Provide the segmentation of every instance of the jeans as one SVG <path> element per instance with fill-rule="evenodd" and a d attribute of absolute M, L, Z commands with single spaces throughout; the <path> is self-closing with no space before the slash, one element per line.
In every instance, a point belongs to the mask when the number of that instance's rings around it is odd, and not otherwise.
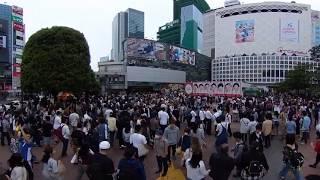
<path fill-rule="evenodd" d="M 175 157 L 176 149 L 176 144 L 174 145 L 169 145 L 168 147 L 168 151 L 167 158 L 170 163 L 171 161 L 170 155 L 171 153 L 171 148 L 172 150 L 172 156 Z"/>
<path fill-rule="evenodd" d="M 111 147 L 113 146 L 115 134 L 115 131 L 109 131 L 109 136 L 110 134 L 109 140 Z"/>
<path fill-rule="evenodd" d="M 157 161 L 158 165 L 158 168 L 159 172 L 162 172 L 163 169 L 163 174 L 166 174 L 168 170 L 168 164 L 167 159 L 166 157 L 156 156 Z"/>
<path fill-rule="evenodd" d="M 264 137 L 265 144 L 265 147 L 268 148 L 271 146 L 271 138 L 270 134 Z"/>
<path fill-rule="evenodd" d="M 309 138 L 309 132 L 305 131 L 303 131 L 302 134 L 301 142 L 302 141 L 306 142 L 305 143 L 306 145 Z"/>
<path fill-rule="evenodd" d="M 5 146 L 3 145 L 5 145 L 4 141 L 5 137 L 6 137 L 8 144 L 9 145 L 10 145 L 10 141 L 11 143 L 9 132 L 2 132 L 1 135 L 1 145 Z"/>
<path fill-rule="evenodd" d="M 69 139 L 62 138 L 64 139 L 62 141 L 63 145 L 62 152 L 61 156 L 66 156 L 67 155 L 67 151 L 68 147 Z"/>
<path fill-rule="evenodd" d="M 286 178 L 286 177 L 288 173 L 288 171 L 291 171 L 294 176 L 295 176 L 295 180 L 303 180 L 304 178 L 302 174 L 299 169 L 295 169 L 291 168 L 288 164 L 284 164 L 282 170 L 280 172 L 280 177 L 282 177 Z"/>

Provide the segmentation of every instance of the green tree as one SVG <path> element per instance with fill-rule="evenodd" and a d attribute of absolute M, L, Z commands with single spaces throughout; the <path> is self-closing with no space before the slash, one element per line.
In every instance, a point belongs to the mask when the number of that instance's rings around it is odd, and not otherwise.
<path fill-rule="evenodd" d="M 297 65 L 294 70 L 288 72 L 288 74 L 285 81 L 279 84 L 279 86 L 278 86 L 280 91 L 287 91 L 294 90 L 298 92 L 299 93 L 302 91 L 300 90 L 305 90 L 311 87 L 312 83 L 311 84 L 312 78 L 312 73 L 308 71 L 309 68 L 305 65 Z"/>
<path fill-rule="evenodd" d="M 95 78 L 95 76 L 90 66 L 90 56 L 88 44 L 83 34 L 76 30 L 66 27 L 54 26 L 56 27 L 42 29 L 31 36 L 28 41 L 25 47 L 22 59 L 22 88 L 24 92 L 28 92 L 35 93 L 42 92 L 55 95 L 60 91 L 70 91 L 76 94 L 79 94 L 83 92 L 89 92 L 93 93 L 99 91 L 99 86 Z"/>

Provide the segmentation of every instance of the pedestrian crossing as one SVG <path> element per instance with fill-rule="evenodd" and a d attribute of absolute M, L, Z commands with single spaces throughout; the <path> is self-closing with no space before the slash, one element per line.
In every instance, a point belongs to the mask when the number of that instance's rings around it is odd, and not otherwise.
<path fill-rule="evenodd" d="M 175 168 L 173 164 L 170 166 L 169 167 L 168 172 L 166 176 L 165 177 L 161 177 L 161 173 L 160 175 L 159 179 L 158 177 L 157 180 L 185 180 L 185 178 L 184 174 L 182 170 L 178 168 Z"/>

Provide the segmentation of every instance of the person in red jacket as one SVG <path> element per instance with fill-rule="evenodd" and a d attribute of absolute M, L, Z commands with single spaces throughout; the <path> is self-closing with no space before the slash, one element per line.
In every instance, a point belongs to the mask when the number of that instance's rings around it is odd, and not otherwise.
<path fill-rule="evenodd" d="M 317 154 L 316 158 L 316 162 L 314 164 L 310 165 L 309 166 L 313 168 L 316 168 L 317 164 L 320 162 L 320 132 L 317 132 L 317 139 L 315 143 L 311 143 L 311 145 L 314 150 Z"/>

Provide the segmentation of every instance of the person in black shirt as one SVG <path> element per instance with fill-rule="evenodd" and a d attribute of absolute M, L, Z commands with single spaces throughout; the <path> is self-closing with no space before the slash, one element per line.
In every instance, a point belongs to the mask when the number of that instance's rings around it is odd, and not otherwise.
<path fill-rule="evenodd" d="M 45 119 L 47 120 L 43 123 L 42 128 L 43 143 L 45 146 L 49 146 L 51 145 L 51 141 L 52 135 L 53 126 L 50 122 L 50 116 L 46 116 Z"/>
<path fill-rule="evenodd" d="M 228 153 L 228 145 L 226 144 L 222 144 L 221 147 L 220 151 L 217 153 L 212 154 L 210 158 L 209 163 L 211 171 L 209 175 L 215 180 L 228 180 L 229 177 L 231 172 L 233 169 L 235 164 L 234 159 L 229 156 Z"/>
<path fill-rule="evenodd" d="M 99 145 L 99 153 L 94 154 L 94 155 L 91 162 L 88 166 L 87 170 L 87 174 L 90 180 L 113 180 L 113 175 L 115 172 L 115 170 L 113 162 L 107 155 L 108 148 L 109 150 L 110 148 L 110 143 L 106 141 L 102 141 Z"/>

